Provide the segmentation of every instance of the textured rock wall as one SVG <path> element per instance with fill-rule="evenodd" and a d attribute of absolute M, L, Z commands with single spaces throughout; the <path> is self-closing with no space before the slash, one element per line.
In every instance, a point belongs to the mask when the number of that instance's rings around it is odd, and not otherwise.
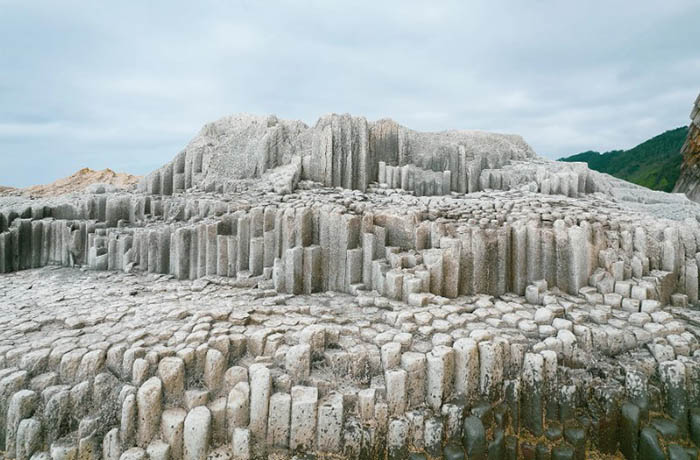
<path fill-rule="evenodd" d="M 405 128 L 390 120 L 381 120 L 370 124 L 365 118 L 333 114 L 320 118 L 315 126 L 310 128 L 299 122 L 284 121 L 273 117 L 259 117 L 242 115 L 225 118 L 205 126 L 197 137 L 170 163 L 149 175 L 141 184 L 141 190 L 156 194 L 169 195 L 195 187 L 210 191 L 224 191 L 229 189 L 235 180 L 261 178 L 269 170 L 292 164 L 296 166 L 297 178 L 309 179 L 325 185 L 365 191 L 369 184 L 378 180 L 380 162 L 397 167 L 413 165 L 425 170 L 451 172 L 449 191 L 479 190 L 477 183 L 481 169 L 497 169 L 513 160 L 525 160 L 535 158 L 534 151 L 518 136 L 497 134 L 475 131 L 452 131 L 437 133 L 421 133 Z M 273 182 L 275 190 L 290 192 L 297 183 Z M 472 177 L 472 185 L 468 186 L 468 176 Z"/>
<path fill-rule="evenodd" d="M 482 293 L 500 295 L 509 292 L 524 294 L 527 285 L 539 279 L 575 295 L 585 286 L 597 287 L 599 276 L 648 284 L 653 296 L 667 302 L 673 292 L 689 294 L 694 304 L 697 297 L 697 265 L 700 228 L 697 222 L 678 224 L 649 220 L 636 222 L 616 216 L 599 216 L 584 207 L 551 212 L 547 201 L 529 201 L 526 194 L 517 204 L 477 200 L 466 203 L 446 198 L 441 216 L 418 210 L 382 209 L 348 212 L 347 207 L 322 200 L 313 205 L 313 192 L 294 201 L 236 209 L 225 201 L 214 198 L 193 200 L 164 196 L 94 195 L 78 206 L 66 205 L 56 208 L 29 208 L 21 214 L 0 214 L 0 273 L 55 264 L 67 266 L 84 265 L 94 269 L 130 270 L 134 267 L 153 273 L 171 274 L 180 279 L 195 279 L 210 275 L 236 277 L 240 275 L 273 279 L 276 290 L 295 294 L 327 291 L 353 292 L 359 289 L 372 289 L 388 297 L 413 303 L 428 302 L 428 295 L 449 297 Z M 171 223 L 155 227 L 144 225 L 151 218 Z M 450 206 L 461 214 L 452 216 Z"/>
<path fill-rule="evenodd" d="M 700 96 L 699 94 L 693 106 L 690 116 L 691 122 L 689 127 L 688 136 L 682 148 L 683 162 L 681 169 L 681 174 L 677 183 L 674 188 L 674 192 L 686 194 L 692 201 L 700 201 Z"/>

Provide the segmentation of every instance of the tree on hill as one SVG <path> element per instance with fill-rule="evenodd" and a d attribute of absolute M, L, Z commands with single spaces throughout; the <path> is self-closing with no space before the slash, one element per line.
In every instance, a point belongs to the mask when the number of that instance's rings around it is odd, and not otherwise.
<path fill-rule="evenodd" d="M 586 162 L 591 169 L 610 174 L 621 179 L 656 190 L 671 192 L 679 176 L 682 159 L 680 151 L 688 132 L 688 127 L 680 127 L 663 133 L 644 142 L 629 150 L 615 150 L 603 153 L 592 151 L 583 152 L 560 160 L 570 162 Z"/>

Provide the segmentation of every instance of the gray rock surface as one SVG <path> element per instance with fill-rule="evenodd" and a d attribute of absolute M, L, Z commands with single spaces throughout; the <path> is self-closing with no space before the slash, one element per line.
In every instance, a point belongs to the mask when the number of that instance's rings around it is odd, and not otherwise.
<path fill-rule="evenodd" d="M 233 116 L 207 126 L 173 161 L 153 173 L 132 193 L 107 191 L 43 199 L 0 198 L 0 449 L 7 458 L 92 458 L 102 452 L 103 458 L 286 458 L 307 454 L 348 458 L 405 458 L 515 455 L 515 451 L 564 458 L 638 453 L 642 446 L 656 452 L 697 439 L 700 404 L 699 206 L 680 195 L 648 191 L 576 165 L 540 160 L 520 137 L 469 131 L 417 133 L 386 119 L 371 123 L 360 117 L 328 115 L 311 127 L 270 117 Z"/>

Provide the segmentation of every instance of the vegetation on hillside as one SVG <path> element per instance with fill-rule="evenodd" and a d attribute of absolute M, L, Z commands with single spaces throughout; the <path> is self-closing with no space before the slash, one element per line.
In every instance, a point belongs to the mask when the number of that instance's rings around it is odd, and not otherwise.
<path fill-rule="evenodd" d="M 587 162 L 590 168 L 655 190 L 671 192 L 679 176 L 682 159 L 680 151 L 688 133 L 688 127 L 682 127 L 667 131 L 644 142 L 629 150 L 618 150 L 602 153 L 591 151 L 581 153 L 559 160 L 570 162 Z"/>

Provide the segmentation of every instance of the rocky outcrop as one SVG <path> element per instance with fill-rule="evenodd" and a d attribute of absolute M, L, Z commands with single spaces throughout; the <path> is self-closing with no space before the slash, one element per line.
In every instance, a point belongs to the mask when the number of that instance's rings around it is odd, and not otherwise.
<path fill-rule="evenodd" d="M 49 184 L 37 185 L 19 189 L 10 187 L 4 187 L 0 186 L 0 195 L 43 197 L 58 196 L 69 193 L 82 192 L 126 191 L 131 189 L 138 183 L 141 178 L 137 176 L 126 173 L 118 173 L 108 168 L 103 170 L 93 170 L 89 168 L 83 168 L 73 174 Z"/>
<path fill-rule="evenodd" d="M 589 170 L 584 164 L 551 162 L 537 157 L 520 137 L 469 131 L 418 133 L 388 120 L 373 122 L 347 115 L 325 116 L 315 125 L 247 115 L 226 118 L 206 127 L 174 160 L 145 178 L 139 190 L 118 193 L 102 189 L 74 196 L 0 202 L 0 457 L 11 459 L 287 459 L 304 457 L 361 459 L 508 458 L 697 458 L 700 441 L 700 246 L 700 206 L 681 196 L 653 192 Z M 684 214 L 660 219 L 672 206 L 683 206 Z"/>
<path fill-rule="evenodd" d="M 700 202 L 700 93 L 694 104 L 690 115 L 691 123 L 689 127 L 687 139 L 682 148 L 683 162 L 681 169 L 681 175 L 674 189 L 675 193 L 683 193 L 693 201 Z"/>
<path fill-rule="evenodd" d="M 333 114 L 322 117 L 312 128 L 298 121 L 281 120 L 274 116 L 265 117 L 242 114 L 224 118 L 206 125 L 199 134 L 174 160 L 145 178 L 140 188 L 148 193 L 170 195 L 194 188 L 209 191 L 227 192 L 239 189 L 246 179 L 274 178 L 249 185 L 256 186 L 267 185 L 276 192 L 291 193 L 299 180 L 310 180 L 324 185 L 366 191 L 368 186 L 379 179 L 381 163 L 394 167 L 414 166 L 421 171 L 451 174 L 444 190 L 459 192 L 480 190 L 479 180 L 482 170 L 500 168 L 512 162 L 535 159 L 535 154 L 520 136 L 497 134 L 478 131 L 448 131 L 436 133 L 422 133 L 404 127 L 389 119 L 369 122 L 363 117 Z M 270 176 L 270 172 L 285 166 L 283 173 Z"/>

